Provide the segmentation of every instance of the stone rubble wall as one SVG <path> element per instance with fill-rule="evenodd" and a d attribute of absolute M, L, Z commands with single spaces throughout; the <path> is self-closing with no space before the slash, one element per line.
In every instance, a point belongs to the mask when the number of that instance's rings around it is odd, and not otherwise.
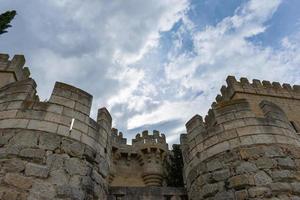
<path fill-rule="evenodd" d="M 184 188 L 164 187 L 143 187 L 145 188 L 137 187 L 111 187 L 110 190 L 110 194 L 108 198 L 108 200 L 114 200 L 119 198 L 123 200 L 167 200 L 165 199 L 174 200 L 188 200 L 186 192 Z"/>
<path fill-rule="evenodd" d="M 181 139 L 184 161 L 184 175 L 189 198 L 190 200 L 201 199 L 300 199 L 300 153 L 300 139 L 282 109 L 275 104 L 268 101 L 261 101 L 260 106 L 264 117 L 257 117 L 251 109 L 249 102 L 244 99 L 237 99 L 235 100 L 223 101 L 213 106 L 204 122 L 200 116 L 196 115 L 186 124 L 187 134 L 181 135 Z"/>
<path fill-rule="evenodd" d="M 56 83 L 49 101 L 45 102 L 40 102 L 36 94 L 36 84 L 29 76 L 25 70 L 22 76 L 14 72 L 15 79 L 0 88 L 0 199 L 6 200 L 23 199 L 100 199 L 106 199 L 108 192 L 107 176 L 109 171 L 111 142 L 110 143 L 111 117 L 108 111 L 104 108 L 98 110 L 97 122 L 89 117 L 92 100 L 92 96 L 78 88 L 62 83 Z M 6 62 L 9 67 L 16 61 L 5 61 L 9 58 L 0 54 L 0 69 Z M 73 118 L 75 123 L 70 131 L 70 127 Z M 24 65 L 23 60 L 19 67 Z"/>

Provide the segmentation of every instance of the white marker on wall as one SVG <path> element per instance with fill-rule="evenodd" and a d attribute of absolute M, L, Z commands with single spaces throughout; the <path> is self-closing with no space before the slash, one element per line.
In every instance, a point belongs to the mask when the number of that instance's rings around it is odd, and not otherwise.
<path fill-rule="evenodd" d="M 72 131 L 75 120 L 73 117 L 70 125 L 69 133 L 70 132 Z"/>

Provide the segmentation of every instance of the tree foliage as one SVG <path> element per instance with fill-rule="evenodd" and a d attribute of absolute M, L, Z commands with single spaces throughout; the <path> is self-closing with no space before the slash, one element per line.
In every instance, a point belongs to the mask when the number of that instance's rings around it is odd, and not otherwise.
<path fill-rule="evenodd" d="M 173 148 L 170 157 L 169 155 L 169 159 L 166 164 L 167 166 L 167 178 L 166 176 L 167 181 L 167 185 L 173 187 L 182 187 L 184 186 L 183 175 L 183 163 L 182 152 L 179 144 L 173 144 Z"/>
<path fill-rule="evenodd" d="M 8 11 L 0 15 L 0 35 L 7 32 L 6 29 L 10 27 L 11 27 L 10 23 L 13 19 L 17 13 L 16 12 L 15 10 L 11 10 L 13 11 Z"/>

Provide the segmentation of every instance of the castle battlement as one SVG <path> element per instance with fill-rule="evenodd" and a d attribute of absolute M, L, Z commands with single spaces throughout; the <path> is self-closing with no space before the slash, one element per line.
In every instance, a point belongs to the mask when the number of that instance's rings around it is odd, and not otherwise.
<path fill-rule="evenodd" d="M 261 158 L 265 161 L 269 159 L 276 163 L 281 159 L 288 157 L 295 159 L 299 157 L 295 150 L 300 148 L 300 140 L 297 127 L 299 123 L 299 116 L 298 111 L 300 110 L 299 95 L 299 86 L 282 85 L 276 82 L 271 83 L 267 81 L 262 82 L 255 80 L 250 84 L 248 80 L 242 77 L 239 83 L 234 77 L 227 77 L 228 86 L 221 89 L 222 95 L 218 95 L 216 99 L 204 120 L 200 115 L 196 115 L 186 123 L 187 134 L 180 135 L 181 144 L 184 162 L 184 172 L 187 189 L 191 199 L 203 199 L 216 197 L 219 191 L 221 196 L 224 195 L 224 191 L 231 192 L 235 195 L 241 190 L 252 191 L 253 187 L 259 187 L 259 182 L 258 177 L 266 175 L 269 181 L 263 185 L 270 193 L 272 190 L 272 179 L 277 181 L 286 182 L 286 180 L 278 178 L 273 173 L 280 173 L 284 172 L 280 170 L 275 170 L 276 166 L 280 168 L 280 164 L 270 168 L 258 165 L 256 159 Z M 270 158 L 270 157 L 274 151 L 281 152 L 278 159 Z M 213 186 L 217 188 L 216 193 L 210 193 L 207 187 Z M 245 165 L 254 167 L 250 171 Z M 225 180 L 228 184 L 227 188 L 223 186 Z M 296 181 L 295 177 L 290 179 Z M 289 172 L 293 173 L 293 169 Z"/>
<path fill-rule="evenodd" d="M 31 195 L 38 195 L 30 198 L 42 199 L 44 195 L 51 199 L 66 195 L 75 199 L 84 196 L 89 195 L 94 198 L 104 199 L 107 194 L 108 186 L 107 179 L 110 165 L 111 139 L 111 127 L 112 119 L 106 108 L 100 108 L 98 111 L 97 122 L 89 116 L 92 102 L 92 95 L 78 88 L 64 83 L 56 82 L 51 95 L 49 101 L 41 102 L 36 94 L 36 84 L 34 80 L 29 77 L 29 71 L 23 67 L 25 62 L 24 56 L 16 55 L 10 62 L 7 55 L 1 53 L 0 58 L 0 140 L 1 154 L 0 159 L 4 158 L 11 159 L 26 163 L 26 166 L 22 173 L 12 174 L 8 173 L 5 178 L 8 183 L 12 176 L 17 176 L 21 179 L 28 180 L 32 187 L 38 182 L 46 188 L 57 192 L 52 194 L 35 194 L 31 193 Z M 82 180 L 96 188 L 99 192 L 91 191 L 87 191 L 87 186 L 82 186 L 81 180 L 67 195 L 64 184 L 70 187 L 69 179 L 79 175 L 83 176 Z M 64 163 L 58 167 L 62 170 L 57 175 L 52 172 L 57 170 L 52 161 L 57 159 Z M 68 177 L 70 178 L 58 183 L 49 183 L 48 176 L 56 179 L 59 177 Z M 44 183 L 40 183 L 40 179 L 45 179 Z M 9 135 L 9 139 L 5 140 Z"/>
<path fill-rule="evenodd" d="M 251 84 L 248 79 L 243 77 L 238 82 L 234 76 L 228 76 L 226 80 L 227 84 L 227 86 L 222 86 L 220 92 L 221 90 L 221 94 L 216 96 L 216 102 L 218 102 L 225 101 L 230 99 L 237 93 L 244 93 L 260 95 L 278 97 L 283 98 L 287 98 L 300 99 L 300 85 L 295 85 L 291 86 L 291 85 L 286 83 L 282 84 L 278 82 L 262 81 L 255 79 L 254 78 Z"/>
<path fill-rule="evenodd" d="M 7 54 L 0 54 L 0 71 L 2 75 L 0 77 L 0 87 L 5 85 L 9 83 L 11 83 L 15 81 L 20 81 L 29 78 L 30 74 L 30 72 L 28 68 L 26 67 L 24 67 L 25 61 L 25 59 L 23 55 L 15 55 L 10 61 L 9 59 L 9 55 Z"/>

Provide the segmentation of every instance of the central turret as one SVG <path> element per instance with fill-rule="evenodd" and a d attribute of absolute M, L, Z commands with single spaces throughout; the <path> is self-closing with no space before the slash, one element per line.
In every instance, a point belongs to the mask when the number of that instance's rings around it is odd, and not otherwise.
<path fill-rule="evenodd" d="M 135 139 L 132 140 L 133 147 L 139 151 L 139 156 L 140 164 L 143 168 L 143 179 L 146 186 L 162 186 L 163 180 L 163 174 L 164 170 L 163 167 L 164 163 L 163 163 L 168 151 L 168 146 L 166 142 L 165 135 L 158 132 L 158 131 L 154 130 L 153 135 L 149 135 L 147 131 L 143 131 L 141 137 L 138 133 Z"/>

